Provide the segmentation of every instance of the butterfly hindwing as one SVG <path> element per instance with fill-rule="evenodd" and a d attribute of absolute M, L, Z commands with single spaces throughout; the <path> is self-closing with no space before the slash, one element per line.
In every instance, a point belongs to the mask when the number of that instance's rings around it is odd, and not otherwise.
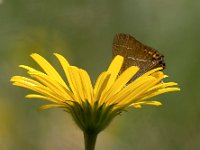
<path fill-rule="evenodd" d="M 131 66 L 138 66 L 140 69 L 134 78 L 134 79 L 148 71 L 155 68 L 159 67 L 163 67 L 163 70 L 165 67 L 164 58 L 165 57 L 156 50 L 148 46 L 143 44 L 137 40 L 132 36 L 128 34 L 118 33 L 114 38 L 113 42 L 113 46 L 112 50 L 113 56 L 114 58 L 116 55 L 120 55 L 124 57 L 124 63 L 122 67 L 120 72 L 122 72 L 126 69 Z"/>

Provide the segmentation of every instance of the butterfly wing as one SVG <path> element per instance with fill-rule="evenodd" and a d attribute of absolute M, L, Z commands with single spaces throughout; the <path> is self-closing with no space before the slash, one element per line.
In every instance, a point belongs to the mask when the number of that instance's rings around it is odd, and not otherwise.
<path fill-rule="evenodd" d="M 165 57 L 156 50 L 148 46 L 143 44 L 135 39 L 135 38 L 128 34 L 118 33 L 114 38 L 113 43 L 113 47 L 112 49 L 113 57 L 117 56 L 115 55 L 120 55 L 124 57 L 124 62 L 122 67 L 120 73 L 124 71 L 126 69 L 131 66 L 138 66 L 140 69 L 136 75 L 135 75 L 134 79 L 148 71 L 155 68 L 159 67 L 163 67 L 163 70 L 165 67 L 164 58 Z"/>

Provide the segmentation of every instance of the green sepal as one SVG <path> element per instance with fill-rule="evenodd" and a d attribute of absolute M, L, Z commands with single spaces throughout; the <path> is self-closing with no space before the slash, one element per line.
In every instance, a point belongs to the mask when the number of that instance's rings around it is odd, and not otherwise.
<path fill-rule="evenodd" d="M 110 123 L 114 117 L 120 113 L 120 110 L 113 109 L 115 105 L 111 105 L 107 106 L 105 104 L 99 105 L 98 102 L 95 102 L 93 106 L 87 101 L 84 102 L 81 103 L 81 104 L 77 102 L 73 102 L 73 104 L 68 109 L 68 110 L 71 114 L 75 122 L 82 131 L 87 132 L 91 132 L 98 133 L 106 128 Z"/>

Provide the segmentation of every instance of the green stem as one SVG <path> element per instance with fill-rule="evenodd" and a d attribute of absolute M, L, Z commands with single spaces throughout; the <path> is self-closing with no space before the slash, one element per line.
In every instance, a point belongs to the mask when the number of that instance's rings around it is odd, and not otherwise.
<path fill-rule="evenodd" d="M 84 136 L 85 146 L 85 150 L 95 150 L 95 146 L 96 140 L 98 133 L 92 132 L 84 132 Z"/>

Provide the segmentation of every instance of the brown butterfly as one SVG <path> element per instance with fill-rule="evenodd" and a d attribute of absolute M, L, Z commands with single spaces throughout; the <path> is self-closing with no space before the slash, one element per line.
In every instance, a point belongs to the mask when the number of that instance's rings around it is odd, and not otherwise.
<path fill-rule="evenodd" d="M 124 71 L 126 69 L 131 66 L 138 66 L 140 69 L 136 75 L 130 80 L 132 81 L 146 72 L 152 69 L 159 67 L 163 67 L 163 70 L 165 67 L 164 56 L 161 54 L 156 50 L 155 49 L 143 44 L 130 35 L 129 34 L 119 33 L 114 37 L 112 50 L 113 56 L 114 58 L 116 55 L 120 55 L 124 57 L 124 62 L 121 69 L 120 73 Z"/>

